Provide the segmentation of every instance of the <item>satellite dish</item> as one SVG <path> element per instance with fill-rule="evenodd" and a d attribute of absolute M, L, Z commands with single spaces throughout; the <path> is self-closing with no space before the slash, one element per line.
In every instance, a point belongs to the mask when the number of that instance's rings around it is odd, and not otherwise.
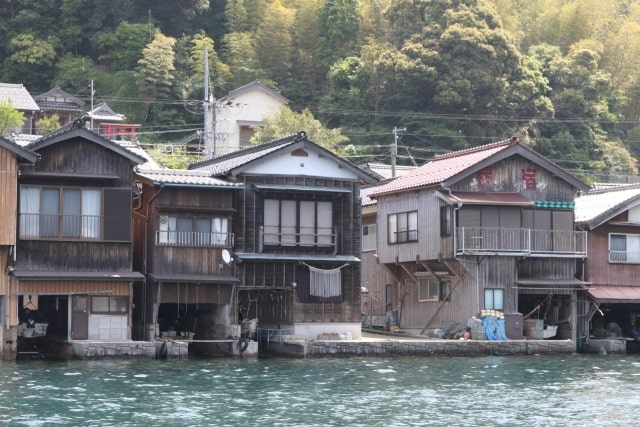
<path fill-rule="evenodd" d="M 226 264 L 230 264 L 233 260 L 233 259 L 229 250 L 227 249 L 223 249 L 221 254 L 223 262 Z"/>

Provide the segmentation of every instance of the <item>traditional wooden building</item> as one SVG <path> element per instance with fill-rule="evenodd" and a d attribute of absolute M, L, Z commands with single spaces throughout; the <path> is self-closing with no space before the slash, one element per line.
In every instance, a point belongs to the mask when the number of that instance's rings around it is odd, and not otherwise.
<path fill-rule="evenodd" d="M 29 314 L 37 311 L 43 322 L 47 324 L 46 336 L 63 341 L 97 340 L 102 341 L 126 341 L 131 339 L 133 286 L 143 278 L 142 274 L 133 269 L 132 219 L 133 177 L 134 166 L 144 162 L 143 158 L 85 128 L 80 121 L 43 137 L 26 147 L 38 155 L 38 162 L 21 167 L 18 179 L 19 193 L 17 239 L 13 259 L 13 269 L 9 275 L 11 293 L 17 295 L 19 310 L 27 316 L 19 320 L 28 326 Z"/>
<path fill-rule="evenodd" d="M 586 293 L 585 306 L 584 311 L 588 313 L 581 330 L 587 344 L 594 338 L 607 338 L 607 324 L 616 323 L 626 337 L 640 336 L 640 284 L 637 279 L 640 275 L 640 185 L 624 185 L 594 189 L 575 198 L 575 216 L 576 228 L 587 232 L 589 257 L 583 267 L 582 276 L 590 285 Z"/>
<path fill-rule="evenodd" d="M 81 116 L 82 110 L 85 103 L 81 100 L 64 91 L 59 87 L 54 88 L 33 98 L 40 109 L 35 114 L 34 123 L 41 119 L 49 118 L 55 115 L 59 118 L 60 128 L 69 124 Z"/>
<path fill-rule="evenodd" d="M 143 169 L 136 174 L 136 184 L 138 191 L 134 206 L 135 264 L 137 270 L 143 272 L 146 278 L 142 286 L 136 288 L 135 305 L 136 337 L 149 341 L 160 337 L 175 336 L 194 341 L 189 351 L 197 352 L 203 341 L 223 340 L 240 334 L 231 325 L 237 325 L 237 313 L 232 310 L 235 287 L 239 281 L 234 276 L 233 265 L 227 257 L 234 245 L 234 192 L 243 189 L 241 184 L 214 177 L 209 172 L 188 170 L 151 170 Z M 202 352 L 212 353 L 201 348 Z M 226 353 L 222 348 L 219 353 Z"/>
<path fill-rule="evenodd" d="M 239 280 L 235 294 L 238 320 L 257 319 L 259 331 L 315 338 L 324 333 L 360 335 L 361 325 L 360 289 L 361 283 L 360 256 L 361 210 L 359 196 L 361 183 L 375 183 L 374 178 L 308 139 L 304 131 L 284 138 L 262 144 L 192 165 L 193 170 L 209 171 L 211 175 L 241 184 L 243 190 L 235 192 L 234 253 L 235 274 Z"/>
<path fill-rule="evenodd" d="M 14 133 L 19 134 L 35 134 L 35 116 L 39 109 L 39 108 L 35 101 L 26 88 L 21 84 L 0 83 L 0 102 L 8 102 L 16 109 L 24 114 L 25 121 L 21 127 L 13 130 Z"/>
<path fill-rule="evenodd" d="M 10 272 L 13 268 L 13 260 L 15 253 L 18 197 L 17 182 L 21 168 L 34 163 L 38 157 L 34 152 L 25 149 L 5 138 L 0 137 L 0 198 L 1 202 L 0 207 L 0 245 L 0 271 L 4 272 L 0 276 L 0 315 L 3 320 L 0 332 L 0 339 L 2 343 L 0 349 L 2 360 L 14 360 L 17 352 L 18 310 L 18 303 L 16 290 L 10 286 Z"/>
<path fill-rule="evenodd" d="M 426 164 L 379 187 L 369 194 L 377 200 L 377 261 L 393 275 L 391 309 L 396 310 L 399 328 L 418 330 L 424 333 L 458 324 L 464 326 L 484 308 L 504 312 L 520 323 L 510 337 L 523 336 L 522 317 L 544 317 L 545 322 L 559 327 L 557 337 L 576 339 L 577 315 L 577 295 L 583 284 L 576 267 L 587 256 L 586 233 L 573 228 L 573 200 L 577 192 L 589 189 L 585 184 L 513 138 L 508 140 L 438 156 Z M 552 301 L 546 313 L 535 311 L 543 301 Z"/>

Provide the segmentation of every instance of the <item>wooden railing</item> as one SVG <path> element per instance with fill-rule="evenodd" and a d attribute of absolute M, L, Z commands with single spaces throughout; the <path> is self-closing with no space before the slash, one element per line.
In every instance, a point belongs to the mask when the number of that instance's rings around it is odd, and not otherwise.
<path fill-rule="evenodd" d="M 540 230 L 524 228 L 462 227 L 458 227 L 456 237 L 456 254 L 517 255 L 536 256 L 579 257 L 587 257 L 587 236 L 585 231 L 574 231 Z"/>

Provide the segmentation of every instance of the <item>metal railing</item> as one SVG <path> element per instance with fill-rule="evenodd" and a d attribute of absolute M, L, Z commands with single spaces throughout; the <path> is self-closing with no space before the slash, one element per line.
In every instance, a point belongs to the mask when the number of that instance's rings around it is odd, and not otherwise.
<path fill-rule="evenodd" d="M 640 264 L 640 252 L 626 251 L 618 251 L 611 250 L 609 253 L 609 263 L 621 263 L 636 264 Z"/>
<path fill-rule="evenodd" d="M 262 252 L 265 246 L 293 247 L 300 248 L 332 248 L 334 255 L 337 251 L 337 241 L 338 233 L 330 228 L 306 229 L 300 228 L 299 230 L 283 231 L 276 231 L 272 229 L 275 227 L 268 227 L 260 226 L 259 243 L 260 252 Z"/>
<path fill-rule="evenodd" d="M 456 254 L 519 254 L 533 256 L 553 256 L 582 257 L 587 255 L 587 236 L 585 231 L 557 230 L 541 230 L 522 228 L 476 227 L 458 227 L 456 237 Z"/>
<path fill-rule="evenodd" d="M 101 238 L 102 226 L 102 217 L 99 215 L 75 215 L 53 214 L 32 214 L 22 213 L 19 217 L 19 235 L 21 239 L 75 239 L 98 240 Z"/>
<path fill-rule="evenodd" d="M 156 245 L 163 246 L 184 246 L 207 247 L 224 247 L 226 248 L 233 247 L 234 243 L 234 233 L 200 232 L 172 231 L 156 231 Z"/>

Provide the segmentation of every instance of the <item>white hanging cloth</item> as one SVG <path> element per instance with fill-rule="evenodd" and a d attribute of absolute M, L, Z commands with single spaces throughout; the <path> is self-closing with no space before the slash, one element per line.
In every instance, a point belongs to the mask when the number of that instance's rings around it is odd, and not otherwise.
<path fill-rule="evenodd" d="M 310 295 L 325 298 L 341 296 L 342 292 L 341 279 L 341 269 L 348 264 L 344 265 L 335 269 L 324 270 L 313 267 L 307 264 L 304 264 L 310 269 Z"/>

